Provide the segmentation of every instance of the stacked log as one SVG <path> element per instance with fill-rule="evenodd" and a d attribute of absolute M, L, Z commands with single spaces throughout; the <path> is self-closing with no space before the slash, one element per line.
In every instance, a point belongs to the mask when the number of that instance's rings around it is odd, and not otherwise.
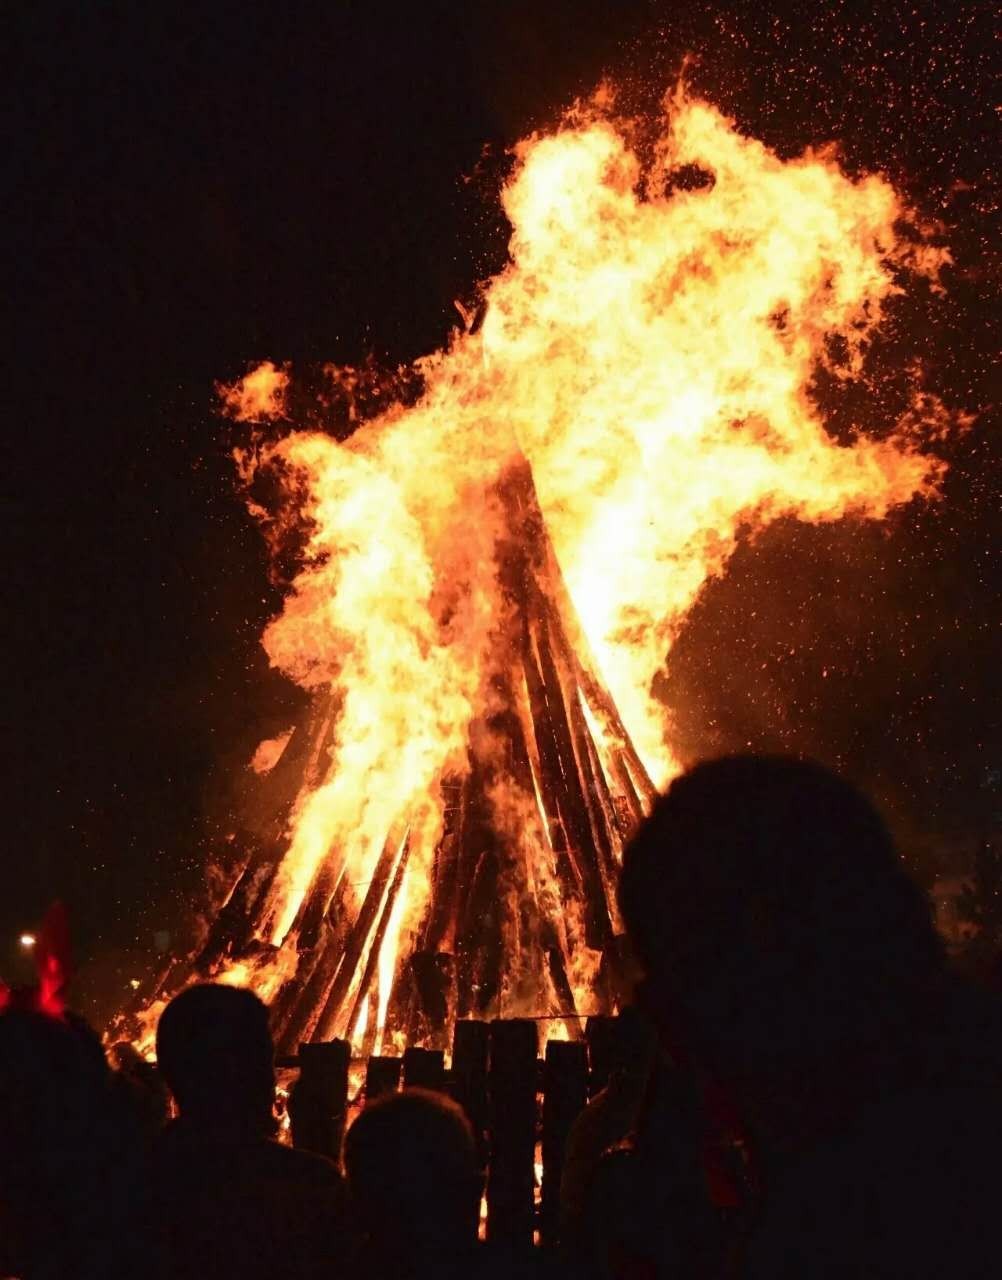
<path fill-rule="evenodd" d="M 413 951 L 399 954 L 383 1035 L 444 1050 L 456 1019 L 479 1019 L 519 1012 L 569 1016 L 613 1008 L 619 969 L 614 885 L 623 842 L 653 798 L 653 787 L 600 677 L 574 610 L 542 518 L 528 463 L 511 465 L 497 488 L 507 532 L 497 545 L 497 577 L 502 593 L 485 668 L 484 713 L 470 728 L 467 768 L 439 780 L 444 829 L 430 866 L 430 889 L 423 920 L 410 922 Z M 368 886 L 347 883 L 344 850 L 332 848 L 315 875 L 285 942 L 298 956 L 296 971 L 273 998 L 273 1021 L 279 1049 L 287 1054 L 302 1040 L 350 1037 L 365 1015 L 366 1041 L 356 1049 L 374 1049 L 379 955 L 395 902 L 407 882 L 407 814 L 401 812 L 378 857 Z M 253 819 L 233 860 L 233 886 L 197 956 L 171 970 L 161 989 L 168 996 L 194 977 L 211 976 L 223 961 L 265 956 L 277 941 L 270 896 L 295 804 L 326 777 L 337 706 L 328 692 L 317 701 L 261 787 Z M 581 1007 L 570 976 L 574 946 L 581 941 L 603 957 L 590 1008 Z M 494 807 L 502 793 L 531 819 L 521 832 Z M 583 921 L 583 940 L 570 936 L 568 918 Z"/>

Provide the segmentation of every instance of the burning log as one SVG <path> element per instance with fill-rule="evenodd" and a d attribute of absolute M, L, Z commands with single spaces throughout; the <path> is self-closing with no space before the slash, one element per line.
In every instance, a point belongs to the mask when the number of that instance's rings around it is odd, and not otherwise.
<path fill-rule="evenodd" d="M 497 998 L 500 986 L 500 963 L 502 951 L 501 915 L 497 889 L 500 871 L 501 841 L 495 830 L 486 793 L 486 771 L 474 762 L 468 784 L 468 799 L 459 877 L 460 906 L 456 926 L 456 952 L 460 1002 L 458 1012 L 461 1018 L 484 1013 Z"/>
<path fill-rule="evenodd" d="M 590 946 L 602 949 L 613 935 L 599 863 L 599 855 L 594 843 L 584 781 L 578 770 L 560 680 L 550 648 L 548 635 L 541 629 L 536 636 L 536 652 L 545 691 L 547 713 L 536 720 L 545 738 L 548 734 L 551 758 L 556 761 L 556 772 L 551 771 L 550 781 L 557 799 L 564 828 L 572 842 L 572 857 L 575 863 L 576 878 L 587 907 L 588 941 Z"/>
<path fill-rule="evenodd" d="M 342 1006 L 352 987 L 357 968 L 396 865 L 406 859 L 408 845 L 406 836 L 401 843 L 391 834 L 384 846 L 358 915 L 352 927 L 338 966 L 336 975 L 324 1002 L 316 1027 L 316 1034 L 322 1040 L 328 1037 L 343 1017 Z"/>
<path fill-rule="evenodd" d="M 329 748 L 334 719 L 331 697 L 318 698 L 301 724 L 295 728 L 274 766 L 258 781 L 257 792 L 245 808 L 246 829 L 239 838 L 244 851 L 232 869 L 232 887 L 192 967 L 208 975 L 224 955 L 241 955 L 262 932 L 259 919 L 268 902 L 277 871 L 288 846 L 286 831 L 295 800 L 318 785 Z"/>
<path fill-rule="evenodd" d="M 422 1022 L 427 1029 L 426 1037 L 433 1048 L 444 1048 L 447 1041 L 450 1016 L 454 1011 L 455 967 L 454 957 L 446 953 L 415 952 L 411 960 Z"/>
<path fill-rule="evenodd" d="M 610 919 L 614 918 L 614 886 L 618 878 L 618 858 L 621 854 L 624 839 L 619 827 L 616 812 L 601 765 L 578 699 L 573 697 L 568 704 L 568 721 L 572 732 L 574 748 L 582 781 L 582 787 L 590 822 L 593 845 L 596 851 L 598 873 Z"/>
<path fill-rule="evenodd" d="M 375 1049 L 377 1035 L 443 1048 L 455 1019 L 531 1010 L 539 1014 L 573 1016 L 583 995 L 603 1009 L 610 1007 L 616 965 L 613 883 L 623 839 L 645 805 L 651 785 L 610 699 L 602 692 L 546 531 L 529 468 L 521 461 L 508 467 L 497 487 L 508 533 L 497 546 L 497 574 L 504 594 L 486 659 L 484 712 L 469 728 L 468 771 L 444 776 L 436 785 L 443 821 L 420 914 L 408 903 L 411 955 L 398 949 L 383 1028 L 377 1026 L 384 1006 L 374 993 L 383 945 L 398 915 L 393 908 L 407 893 L 409 848 L 396 833 L 409 822 L 402 811 L 384 844 L 360 903 L 351 880 L 352 855 L 339 846 L 315 863 L 290 923 L 275 888 L 288 806 L 322 780 L 334 715 L 331 695 L 321 695 L 308 722 L 288 743 L 267 785 L 283 817 L 258 823 L 275 833 L 275 843 L 248 853 L 197 965 L 204 974 L 241 955 L 267 967 L 272 937 L 295 964 L 294 974 L 280 982 L 271 1006 L 277 1043 L 285 1051 L 304 1039 L 353 1034 L 362 1053 Z M 575 948 L 583 944 L 602 956 L 585 989 L 571 976 Z M 591 726 L 597 723 L 603 736 L 599 744 Z"/>
<path fill-rule="evenodd" d="M 291 1048 L 309 1035 L 316 1023 L 325 993 L 333 982 L 342 959 L 347 932 L 349 887 L 342 883 L 335 911 L 323 920 L 320 934 L 313 948 L 299 952 L 295 974 L 283 986 L 273 1004 L 273 1033 L 281 1046 Z"/>
<path fill-rule="evenodd" d="M 465 786 L 462 780 L 451 779 L 441 782 L 444 828 L 442 837 L 435 852 L 429 910 L 421 941 L 420 950 L 433 953 L 445 948 L 455 930 L 459 907 L 460 877 L 464 835 Z"/>
<path fill-rule="evenodd" d="M 348 1021 L 349 1030 L 356 1026 L 361 1013 L 363 1003 L 371 997 L 373 980 L 377 970 L 381 950 L 396 899 L 403 881 L 407 863 L 408 844 L 405 840 L 380 914 L 376 929 L 369 947 L 367 962 L 360 981 L 357 998 Z M 367 1023 L 367 1035 L 375 1032 L 375 1020 L 370 1017 Z"/>

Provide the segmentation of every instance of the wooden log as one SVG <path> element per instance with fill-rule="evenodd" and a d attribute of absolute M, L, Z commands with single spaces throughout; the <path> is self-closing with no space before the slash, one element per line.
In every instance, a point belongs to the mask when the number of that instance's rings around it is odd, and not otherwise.
<path fill-rule="evenodd" d="M 445 1077 L 444 1054 L 441 1050 L 428 1049 L 417 1047 L 410 1047 L 404 1052 L 403 1063 L 403 1082 L 405 1088 L 417 1087 L 443 1093 L 445 1089 Z"/>
<path fill-rule="evenodd" d="M 413 1010 L 416 1006 L 416 996 L 414 976 L 410 965 L 397 962 L 389 1000 L 383 1038 L 383 1044 L 394 1043 L 394 1037 L 400 1036 L 407 1037 L 413 1025 Z"/>
<path fill-rule="evenodd" d="M 575 1012 L 577 1007 L 575 996 L 567 975 L 564 954 L 551 925 L 544 928 L 545 945 L 544 950 L 548 972 L 560 1010 L 568 1014 Z"/>
<path fill-rule="evenodd" d="M 618 1047 L 618 1037 L 615 1017 L 603 1015 L 588 1018 L 585 1030 L 585 1037 L 588 1048 L 589 1068 L 588 1088 L 590 1098 L 602 1090 L 608 1083 L 616 1063 Z"/>
<path fill-rule="evenodd" d="M 541 512 L 530 465 L 522 458 L 508 468 L 498 486 L 516 542 L 522 547 L 526 574 L 535 580 L 555 636 L 559 636 L 562 653 L 591 706 L 606 725 L 611 737 L 617 739 L 628 761 L 634 784 L 649 809 L 657 795 L 627 732 L 615 703 L 596 675 L 598 668 L 568 591 Z"/>
<path fill-rule="evenodd" d="M 363 1004 L 369 997 L 378 968 L 379 954 L 393 910 L 394 904 L 404 878 L 409 852 L 409 836 L 397 858 L 396 864 L 368 952 L 366 963 L 358 989 L 356 998 L 348 1023 L 348 1035 L 356 1025 Z M 366 1030 L 375 1033 L 374 1018 L 371 1018 Z"/>
<path fill-rule="evenodd" d="M 535 1022 L 527 1020 L 497 1020 L 490 1025 L 490 1059 L 488 1086 L 491 1145 L 487 1184 L 488 1238 L 491 1242 L 518 1248 L 529 1248 L 533 1242 L 534 1210 L 533 1196 L 536 1129 L 537 1053 L 537 1031 Z"/>
<path fill-rule="evenodd" d="M 473 1128 L 481 1162 L 486 1165 L 488 1124 L 488 1081 L 489 1025 L 482 1021 L 461 1019 L 455 1022 L 452 1057 L 452 1096 L 463 1108 Z"/>
<path fill-rule="evenodd" d="M 271 884 L 284 850 L 284 846 L 268 851 L 247 835 L 248 846 L 234 868 L 232 888 L 224 903 L 220 906 L 207 936 L 191 962 L 192 971 L 201 976 L 207 975 L 228 955 L 239 954 L 253 939 L 257 904 L 266 887 Z"/>
<path fill-rule="evenodd" d="M 457 914 L 461 856 L 463 843 L 463 824 L 465 787 L 462 779 L 448 779 L 441 782 L 440 791 L 443 809 L 443 833 L 435 852 L 428 914 L 420 936 L 420 950 L 433 952 L 445 950 L 455 945 L 454 938 Z"/>
<path fill-rule="evenodd" d="M 326 1043 L 301 1045 L 299 1051 L 300 1073 L 290 1096 L 289 1107 L 294 1145 L 339 1161 L 347 1107 L 350 1047 L 346 1041 L 337 1040 Z"/>
<path fill-rule="evenodd" d="M 295 973 L 272 1003 L 273 1026 L 277 1042 L 288 1048 L 311 1036 L 316 1025 L 343 956 L 349 930 L 347 907 L 349 887 L 343 883 L 336 896 L 336 905 L 325 922 L 325 926 L 315 947 L 300 954 Z"/>
<path fill-rule="evenodd" d="M 503 963 L 505 946 L 503 933 L 505 904 L 499 893 L 500 870 L 498 857 L 488 850 L 480 860 L 471 900 L 473 910 L 470 914 L 472 935 L 468 935 L 467 945 L 470 979 L 468 990 L 469 1006 L 464 1012 L 469 1016 L 485 1016 L 488 1012 L 499 1008 L 502 991 Z"/>
<path fill-rule="evenodd" d="M 370 1102 L 382 1096 L 396 1092 L 400 1085 L 402 1066 L 402 1061 L 399 1057 L 379 1056 L 369 1056 L 366 1069 L 365 1092 L 366 1101 Z"/>
<path fill-rule="evenodd" d="M 249 821 L 264 843 L 274 845 L 281 842 L 287 831 L 291 812 L 298 797 L 319 785 L 330 766 L 330 749 L 335 713 L 334 698 L 329 692 L 317 696 L 292 734 L 275 766 L 263 776 L 248 777 L 247 788 L 250 792 L 245 805 Z"/>
<path fill-rule="evenodd" d="M 618 744 L 628 762 L 637 789 L 643 796 L 648 809 L 656 797 L 656 790 L 634 746 L 614 701 L 596 674 L 597 666 L 576 614 L 551 545 L 547 539 L 547 568 L 545 576 L 548 588 L 542 593 L 547 614 L 560 638 L 561 650 L 592 711 L 604 724 L 607 732 Z"/>
<path fill-rule="evenodd" d="M 480 765 L 476 765 L 469 779 L 468 821 L 464 825 L 463 873 L 466 886 L 460 904 L 460 917 L 457 927 L 456 964 L 461 1002 L 458 1012 L 461 1017 L 475 1017 L 486 1011 L 497 999 L 500 988 L 500 968 L 502 952 L 502 904 L 498 890 L 502 844 L 495 830 L 486 796 L 487 775 Z"/>
<path fill-rule="evenodd" d="M 289 843 L 287 830 L 291 811 L 298 796 L 316 786 L 323 770 L 333 722 L 332 699 L 326 694 L 315 702 L 304 722 L 296 728 L 277 765 L 263 780 L 258 780 L 254 797 L 244 807 L 249 811 L 247 821 L 258 849 L 237 875 L 225 909 L 217 917 L 214 928 L 196 963 L 203 973 L 226 953 L 237 955 L 253 937 L 268 936 L 266 917 L 275 880 Z"/>
<path fill-rule="evenodd" d="M 455 959 L 451 954 L 420 951 L 413 954 L 410 962 L 413 969 L 423 1029 L 430 1048 L 442 1050 L 446 1047 L 450 1017 L 455 1011 Z"/>
<path fill-rule="evenodd" d="M 622 844 L 617 818 L 597 749 L 582 711 L 579 699 L 575 696 L 568 703 L 568 718 L 583 783 L 584 795 L 591 822 L 595 847 L 598 851 L 600 870 L 607 900 L 618 879 L 618 864 L 617 853 Z M 610 902 L 610 917 L 613 912 Z"/>
<path fill-rule="evenodd" d="M 358 1056 L 367 1061 L 374 1054 L 376 1045 L 379 1000 L 378 991 L 375 986 L 371 986 L 366 1000 L 366 1021 Z M 349 1036 L 353 1034 L 356 1023 L 349 1023 Z"/>
<path fill-rule="evenodd" d="M 309 950 L 316 945 L 338 891 L 343 886 L 345 869 L 343 851 L 331 849 L 318 866 L 304 895 L 289 931 L 296 936 L 297 945 Z"/>
<path fill-rule="evenodd" d="M 589 946 L 603 949 L 613 933 L 600 865 L 600 855 L 595 845 L 583 782 L 574 751 L 564 692 L 550 645 L 549 629 L 541 627 L 535 632 L 535 650 L 545 690 L 545 724 L 541 726 L 544 736 L 549 736 L 554 754 L 559 764 L 559 771 L 551 781 L 559 802 L 561 813 L 573 845 L 578 878 L 586 906 L 587 938 Z"/>
<path fill-rule="evenodd" d="M 557 1009 L 568 1014 L 576 1009 L 575 997 L 567 977 L 564 947 L 558 934 L 556 920 L 534 895 L 532 902 L 536 915 L 536 929 L 538 936 L 538 950 L 542 957 L 555 996 Z M 537 803 L 537 776 L 540 766 L 535 753 L 528 694 L 524 684 L 516 704 L 519 711 L 512 730 L 512 756 L 514 778 L 532 806 Z M 558 886 L 566 885 L 566 879 L 561 879 L 556 858 L 549 843 L 545 817 L 541 814 L 538 859 L 546 861 L 545 874 Z M 544 974 L 540 972 L 537 980 L 544 982 Z"/>
<path fill-rule="evenodd" d="M 349 933 L 336 974 L 324 1001 L 321 1013 L 316 1025 L 316 1036 L 322 1040 L 329 1038 L 344 1016 L 343 1005 L 355 979 L 359 963 L 372 930 L 400 852 L 399 834 L 391 831 L 380 854 L 361 907 Z"/>
<path fill-rule="evenodd" d="M 551 1040 L 546 1047 L 543 1078 L 542 1153 L 541 1241 L 544 1246 L 555 1246 L 559 1243 L 560 1191 L 566 1143 L 571 1127 L 586 1104 L 588 1080 L 587 1048 L 583 1042 L 560 1042 Z"/>
<path fill-rule="evenodd" d="M 523 673 L 529 698 L 531 719 L 540 774 L 539 787 L 547 812 L 549 840 L 555 856 L 557 879 L 567 892 L 583 893 L 583 884 L 578 866 L 572 856 L 568 842 L 569 832 L 564 828 L 563 815 L 566 805 L 559 753 L 549 720 L 545 683 L 526 628 L 526 647 L 523 654 Z"/>

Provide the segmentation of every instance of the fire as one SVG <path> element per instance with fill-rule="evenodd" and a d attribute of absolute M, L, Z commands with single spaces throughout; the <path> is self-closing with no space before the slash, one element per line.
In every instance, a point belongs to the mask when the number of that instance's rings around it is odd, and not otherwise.
<path fill-rule="evenodd" d="M 314 430 L 256 439 L 237 459 L 245 480 L 269 467 L 304 496 L 295 516 L 309 531 L 306 552 L 281 614 L 268 625 L 263 641 L 272 665 L 331 705 L 334 725 L 327 749 L 309 770 L 289 814 L 287 846 L 256 918 L 260 955 L 222 970 L 272 994 L 283 980 L 307 982 L 297 958 L 310 894 L 321 893 L 324 918 L 373 910 L 341 1006 L 300 1028 L 381 1044 L 396 971 L 418 944 L 446 823 L 446 791 L 480 768 L 494 777 L 485 788 L 494 826 L 516 850 L 497 879 L 508 965 L 500 1012 L 572 1013 L 537 995 L 543 915 L 565 963 L 578 1012 L 586 1008 L 603 953 L 589 942 L 586 894 L 568 894 L 543 745 L 525 710 L 542 696 L 505 677 L 498 636 L 521 634 L 511 579 L 502 572 L 518 499 L 505 495 L 509 477 L 527 462 L 567 601 L 571 642 L 596 679 L 559 674 L 579 764 L 596 743 L 590 766 L 644 799 L 647 774 L 661 785 L 675 772 L 670 720 L 650 689 L 685 616 L 707 579 L 722 573 L 742 531 L 788 515 L 807 521 L 885 517 L 894 506 L 934 494 L 943 466 L 918 448 L 923 430 L 942 427 L 940 408 L 916 390 L 914 407 L 901 423 L 864 423 L 849 444 L 833 440 L 810 390 L 819 365 L 846 379 L 865 379 L 867 347 L 908 278 L 936 279 L 948 253 L 900 229 L 908 211 L 885 177 L 849 178 L 830 149 L 784 161 L 708 104 L 678 92 L 670 96 L 651 162 L 640 162 L 633 123 L 615 120 L 610 94 L 573 113 L 558 130 L 522 141 L 502 200 L 512 228 L 509 264 L 483 287 L 481 326 L 465 326 L 415 367 L 424 387 L 415 403 L 395 402 L 341 442 Z M 284 415 L 289 374 L 268 363 L 222 392 L 226 413 L 253 422 Z M 515 707 L 525 745 L 524 785 L 500 767 L 502 747 L 494 727 L 508 700 Z M 548 662 L 535 613 L 524 643 L 541 672 Z M 640 757 L 618 756 L 616 707 Z M 281 753 L 274 741 L 259 748 L 253 768 L 271 769 Z M 336 385 L 352 385 L 351 371 L 339 370 Z M 618 815 L 610 781 L 609 827 Z"/>
<path fill-rule="evenodd" d="M 261 775 L 269 773 L 279 761 L 293 733 L 293 729 L 288 729 L 275 737 L 262 740 L 251 759 L 248 767 L 256 774 Z"/>
<path fill-rule="evenodd" d="M 285 398 L 290 379 L 287 371 L 277 368 L 271 361 L 265 361 L 233 386 L 218 385 L 222 409 L 225 414 L 238 420 L 270 420 L 285 417 Z"/>

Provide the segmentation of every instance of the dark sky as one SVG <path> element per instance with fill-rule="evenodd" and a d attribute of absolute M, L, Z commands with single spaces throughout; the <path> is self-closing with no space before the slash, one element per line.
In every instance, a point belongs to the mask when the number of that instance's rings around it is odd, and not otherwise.
<path fill-rule="evenodd" d="M 931 387 L 978 421 L 944 451 L 953 465 L 942 502 L 874 528 L 776 529 L 737 555 L 725 580 L 708 588 L 678 646 L 662 686 L 686 754 L 751 746 L 808 750 L 843 767 L 878 793 L 922 875 L 959 862 L 1002 805 L 990 779 L 1002 765 L 998 707 L 999 461 L 991 355 L 998 349 L 996 132 L 991 6 L 926 0 L 878 5 L 661 4 L 656 0 L 441 3 L 234 4 L 24 5 L 5 19 L 9 191 L 5 262 L 15 330 L 5 437 L 5 635 L 4 892 L 0 901 L 0 971 L 12 936 L 58 894 L 67 900 L 82 954 L 147 942 L 152 928 L 177 925 L 201 885 L 204 848 L 248 747 L 284 722 L 297 696 L 266 673 L 256 636 L 279 600 L 267 580 L 264 550 L 236 495 L 226 451 L 233 437 L 212 414 L 212 383 L 259 359 L 404 361 L 441 344 L 456 316 L 451 303 L 504 261 L 505 231 L 491 198 L 508 145 L 611 72 L 639 105 L 654 106 L 690 51 L 690 81 L 784 155 L 836 137 L 850 169 L 882 168 L 927 215 L 942 218 L 956 258 L 945 303 L 922 298 L 903 310 L 880 358 L 890 370 L 900 351 L 922 354 Z"/>

